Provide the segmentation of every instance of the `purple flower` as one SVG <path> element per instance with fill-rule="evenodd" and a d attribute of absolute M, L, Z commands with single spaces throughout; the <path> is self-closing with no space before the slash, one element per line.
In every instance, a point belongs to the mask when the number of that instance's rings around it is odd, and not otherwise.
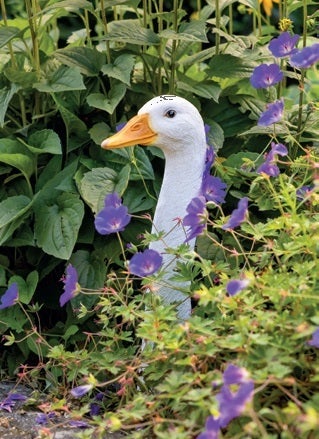
<path fill-rule="evenodd" d="M 112 193 L 107 195 L 104 202 L 104 208 L 96 215 L 95 220 L 95 228 L 100 234 L 105 235 L 119 232 L 124 230 L 130 221 L 131 217 L 128 213 L 128 208 L 122 204 L 120 197 L 116 193 Z"/>
<path fill-rule="evenodd" d="M 17 393 L 10 393 L 4 400 L 0 402 L 0 408 L 1 410 L 5 410 L 9 412 L 12 412 L 12 408 L 15 406 L 17 401 L 25 401 L 27 398 L 27 396 Z"/>
<path fill-rule="evenodd" d="M 131 274 L 141 277 L 145 277 L 149 276 L 153 274 L 161 267 L 163 260 L 162 256 L 156 251 L 151 249 L 147 249 L 143 252 L 138 252 L 133 256 L 129 262 L 129 270 Z"/>
<path fill-rule="evenodd" d="M 87 385 L 83 385 L 73 388 L 70 392 L 74 398 L 79 398 L 83 396 L 89 392 L 93 387 L 93 385 L 91 384 L 85 384 Z"/>
<path fill-rule="evenodd" d="M 298 35 L 292 35 L 288 32 L 282 32 L 278 37 L 271 40 L 269 44 L 269 49 L 274 56 L 280 58 L 280 57 L 284 57 L 292 54 L 297 51 L 296 47 L 295 47 L 299 40 L 300 36 Z"/>
<path fill-rule="evenodd" d="M 275 144 L 273 141 L 271 145 L 271 150 L 267 156 L 265 162 L 257 168 L 256 172 L 259 174 L 263 173 L 270 176 L 275 177 L 279 175 L 280 171 L 277 165 L 276 164 L 276 155 L 285 156 L 289 153 L 285 145 L 281 144 Z"/>
<path fill-rule="evenodd" d="M 305 47 L 297 52 L 292 54 L 289 62 L 291 66 L 301 69 L 302 68 L 309 68 L 315 63 L 319 61 L 319 43 L 308 47 Z"/>
<path fill-rule="evenodd" d="M 77 270 L 70 264 L 69 264 L 66 269 L 66 274 L 64 278 L 62 278 L 62 280 L 64 284 L 64 292 L 60 297 L 59 302 L 61 307 L 63 306 L 78 294 L 80 290 L 78 282 L 78 277 Z"/>
<path fill-rule="evenodd" d="M 0 309 L 4 309 L 12 306 L 17 302 L 18 298 L 18 284 L 14 281 L 8 288 L 1 298 Z"/>
<path fill-rule="evenodd" d="M 314 332 L 312 335 L 312 337 L 308 342 L 309 345 L 314 347 L 319 348 L 319 326 Z"/>
<path fill-rule="evenodd" d="M 189 226 L 187 233 L 187 237 L 185 243 L 196 237 L 202 233 L 206 226 L 206 219 L 207 215 L 206 206 L 206 201 L 204 196 L 200 196 L 192 199 L 186 209 L 187 213 L 183 220 L 183 226 Z"/>
<path fill-rule="evenodd" d="M 262 88 L 266 88 L 276 84 L 281 81 L 283 77 L 283 73 L 280 68 L 277 64 L 262 64 L 256 67 L 251 75 L 250 80 L 252 86 L 257 89 Z"/>
<path fill-rule="evenodd" d="M 207 201 L 211 201 L 215 203 L 216 204 L 220 204 L 224 203 L 225 199 L 227 185 L 223 182 L 220 178 L 209 175 L 203 178 L 202 191 L 203 196 L 205 197 Z"/>
<path fill-rule="evenodd" d="M 283 115 L 284 103 L 282 99 L 281 99 L 267 105 L 266 109 L 261 115 L 258 121 L 258 125 L 264 126 L 268 126 L 272 124 L 276 123 L 280 121 Z"/>
<path fill-rule="evenodd" d="M 237 227 L 245 220 L 248 210 L 248 199 L 249 198 L 245 197 L 239 201 L 237 209 L 234 209 L 227 223 L 222 226 L 222 229 L 225 230 L 229 229 L 233 229 Z"/>
<path fill-rule="evenodd" d="M 74 428 L 88 428 L 89 426 L 89 425 L 86 421 L 80 420 L 70 420 L 68 423 L 70 424 L 68 425 Z"/>
<path fill-rule="evenodd" d="M 306 185 L 301 187 L 296 190 L 296 197 L 298 201 L 303 201 L 305 197 L 306 197 L 311 193 L 314 188 L 314 186 L 312 185 Z"/>
<path fill-rule="evenodd" d="M 233 296 L 239 293 L 240 292 L 249 285 L 249 280 L 247 279 L 235 279 L 229 281 L 226 286 L 226 289 L 229 296 Z"/>
<path fill-rule="evenodd" d="M 219 417 L 209 416 L 207 419 L 205 426 L 205 431 L 198 436 L 197 439 L 218 439 L 218 434 L 220 430 L 228 425 L 230 421 L 239 416 L 244 410 L 247 403 L 252 399 L 254 387 L 253 380 L 249 379 L 247 371 L 243 368 L 230 364 L 225 371 L 223 375 L 223 385 L 220 392 L 216 395 L 219 405 Z"/>
<path fill-rule="evenodd" d="M 37 424 L 43 425 L 47 425 L 50 421 L 54 420 L 57 416 L 55 412 L 51 412 L 47 413 L 40 413 L 36 416 L 36 420 L 35 420 Z"/>

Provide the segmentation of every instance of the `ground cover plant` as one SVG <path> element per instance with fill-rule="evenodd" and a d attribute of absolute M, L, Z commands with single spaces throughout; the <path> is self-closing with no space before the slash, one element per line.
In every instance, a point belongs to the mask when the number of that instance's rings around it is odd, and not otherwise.
<path fill-rule="evenodd" d="M 56 423 L 69 421 L 84 428 L 79 438 L 103 437 L 105 431 L 119 431 L 131 438 L 314 438 L 318 436 L 319 317 L 318 208 L 319 70 L 318 10 L 316 2 L 304 0 L 179 1 L 87 0 L 1 2 L 0 51 L 0 286 L 1 374 L 15 378 L 35 389 L 31 405 L 48 395 L 48 402 L 41 405 L 44 417 L 39 417 L 43 437 L 49 437 Z M 155 237 L 150 232 L 163 171 L 163 157 L 155 147 L 136 147 L 104 152 L 99 143 L 119 128 L 151 97 L 163 94 L 176 94 L 186 98 L 200 110 L 207 127 L 207 141 L 211 147 L 205 185 L 205 197 L 190 204 L 185 225 L 192 236 L 197 236 L 197 251 L 189 251 L 187 243 L 170 251 L 178 258 L 175 279 L 192 282 L 187 292 L 194 302 L 193 314 L 186 322 L 177 321 L 174 306 L 163 305 L 149 289 L 153 281 L 162 282 L 161 256 L 146 248 Z M 9 410 L 21 396 L 12 393 L 0 406 Z"/>

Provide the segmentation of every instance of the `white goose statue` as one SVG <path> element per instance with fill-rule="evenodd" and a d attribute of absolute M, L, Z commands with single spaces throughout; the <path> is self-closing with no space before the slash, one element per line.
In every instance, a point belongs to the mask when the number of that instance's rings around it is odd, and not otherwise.
<path fill-rule="evenodd" d="M 154 98 L 147 102 L 131 120 L 117 133 L 103 141 L 101 145 L 103 149 L 111 149 L 137 145 L 155 145 L 164 152 L 165 160 L 165 169 L 159 197 L 153 221 L 153 233 L 164 231 L 167 235 L 162 239 L 150 243 L 149 247 L 159 252 L 163 257 L 163 266 L 165 270 L 164 283 L 156 286 L 157 292 L 165 303 L 177 303 L 177 314 L 179 319 L 184 320 L 191 315 L 191 300 L 183 291 L 188 286 L 183 283 L 169 282 L 175 266 L 175 256 L 165 252 L 168 247 L 175 248 L 185 242 L 185 231 L 179 219 L 183 219 L 186 214 L 186 209 L 191 200 L 200 194 L 205 164 L 207 146 L 203 120 L 198 111 L 190 102 L 180 97 L 169 95 L 163 95 Z M 195 239 L 187 241 L 192 250 L 195 244 Z"/>

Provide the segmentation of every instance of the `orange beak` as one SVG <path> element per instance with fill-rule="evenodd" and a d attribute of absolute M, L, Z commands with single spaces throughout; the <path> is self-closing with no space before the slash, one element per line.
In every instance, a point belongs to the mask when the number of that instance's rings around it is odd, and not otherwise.
<path fill-rule="evenodd" d="M 156 142 L 157 135 L 150 126 L 148 113 L 135 116 L 129 120 L 125 126 L 118 132 L 112 136 L 106 139 L 100 144 L 103 149 L 112 149 L 119 148 L 136 145 L 136 144 L 147 145 L 154 144 L 155 140 Z"/>

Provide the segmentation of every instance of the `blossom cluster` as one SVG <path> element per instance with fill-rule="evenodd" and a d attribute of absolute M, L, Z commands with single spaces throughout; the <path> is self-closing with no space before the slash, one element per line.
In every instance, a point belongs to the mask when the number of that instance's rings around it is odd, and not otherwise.
<path fill-rule="evenodd" d="M 205 430 L 196 439 L 218 439 L 220 430 L 228 425 L 232 420 L 241 415 L 245 408 L 246 404 L 252 400 L 254 388 L 253 380 L 249 378 L 246 370 L 230 363 L 223 374 L 223 384 L 219 392 L 216 397 L 219 405 L 219 416 L 209 416 L 206 421 Z"/>
<path fill-rule="evenodd" d="M 315 44 L 311 46 L 298 49 L 296 47 L 300 37 L 299 35 L 292 35 L 288 32 L 282 32 L 278 37 L 271 40 L 268 47 L 273 56 L 281 59 L 287 57 L 291 67 L 298 69 L 306 69 L 310 67 L 314 64 L 319 61 L 319 44 Z M 257 89 L 262 88 L 267 88 L 280 82 L 283 78 L 283 73 L 278 64 L 273 63 L 271 64 L 261 64 L 255 68 L 250 78 L 250 82 L 253 87 Z M 274 102 L 268 104 L 265 111 L 261 115 L 258 122 L 258 125 L 263 126 L 268 126 L 278 122 L 282 119 L 284 107 L 284 103 L 282 99 L 279 99 Z"/>

